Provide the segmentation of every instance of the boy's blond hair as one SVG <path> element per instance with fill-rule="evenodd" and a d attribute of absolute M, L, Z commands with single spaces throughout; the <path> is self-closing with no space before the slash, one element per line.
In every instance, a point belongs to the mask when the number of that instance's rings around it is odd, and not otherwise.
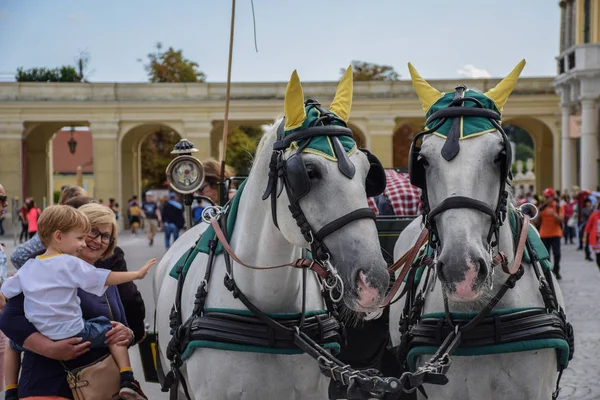
<path fill-rule="evenodd" d="M 59 231 L 65 233 L 74 230 L 78 230 L 86 234 L 91 230 L 91 225 L 86 215 L 82 212 L 72 207 L 64 205 L 54 205 L 48 207 L 42 212 L 38 221 L 38 235 L 42 244 L 47 248 L 52 243 L 54 232 Z"/>

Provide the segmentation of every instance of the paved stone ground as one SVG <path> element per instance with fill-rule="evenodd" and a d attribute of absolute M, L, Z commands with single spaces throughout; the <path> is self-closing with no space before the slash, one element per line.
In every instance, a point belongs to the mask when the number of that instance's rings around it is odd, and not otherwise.
<path fill-rule="evenodd" d="M 583 260 L 583 252 L 576 250 L 576 246 L 563 246 L 562 279 L 560 283 L 565 299 L 569 320 L 574 325 L 576 346 L 574 358 L 563 375 L 561 383 L 562 389 L 560 399 L 595 400 L 600 399 L 600 382 L 599 378 L 600 364 L 600 314 L 598 310 L 600 303 L 600 272 L 595 263 Z M 129 269 L 137 269 L 149 258 L 154 257 L 161 258 L 165 251 L 160 232 L 153 247 L 148 247 L 143 235 L 133 236 L 126 231 L 119 237 L 119 245 L 124 249 Z M 152 326 L 154 313 L 152 286 L 153 273 L 152 269 L 147 278 L 137 284 L 146 302 L 146 322 Z M 157 384 L 142 382 L 143 389 L 150 399 L 167 399 L 168 395 L 161 392 Z M 133 367 L 139 379 L 144 380 L 137 347 L 130 349 Z M 11 238 L 0 236 L 0 241 L 5 243 L 9 253 L 14 247 Z"/>

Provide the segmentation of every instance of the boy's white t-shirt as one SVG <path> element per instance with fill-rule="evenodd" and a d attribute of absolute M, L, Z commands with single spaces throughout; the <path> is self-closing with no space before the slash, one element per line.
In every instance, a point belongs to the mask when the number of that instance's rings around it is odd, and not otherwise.
<path fill-rule="evenodd" d="M 106 291 L 105 282 L 111 270 L 97 268 L 86 262 L 76 257 L 64 254 L 59 256 L 41 257 L 28 260 L 15 274 L 4 282 L 0 289 L 6 298 L 11 298 L 21 293 L 25 295 L 24 304 L 24 312 L 26 317 L 36 328 L 39 332 L 53 340 L 58 340 L 72 337 L 82 331 L 84 326 L 77 289 L 80 288 L 87 292 L 100 296 Z"/>

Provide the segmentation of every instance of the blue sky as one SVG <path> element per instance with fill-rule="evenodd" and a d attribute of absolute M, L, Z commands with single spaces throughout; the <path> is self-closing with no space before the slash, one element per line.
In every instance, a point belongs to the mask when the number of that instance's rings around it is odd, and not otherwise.
<path fill-rule="evenodd" d="M 254 48 L 252 16 L 250 0 L 237 0 L 234 55 L 232 81 L 286 81 L 295 68 L 303 81 L 338 80 L 341 69 L 355 59 L 392 65 L 404 80 L 408 77 L 407 62 L 411 61 L 426 79 L 457 78 L 461 76 L 505 76 L 522 57 L 529 61 L 522 76 L 551 76 L 556 74 L 555 58 L 558 53 L 560 12 L 558 1 L 544 0 L 372 0 L 368 1 L 342 0 L 254 0 L 258 48 L 258 54 Z M 184 56 L 197 62 L 212 83 L 226 81 L 231 1 L 227 0 L 114 0 L 92 1 L 57 0 L 0 0 L 0 78 L 9 81 L 18 67 L 55 66 L 72 63 L 80 50 L 90 52 L 90 82 L 146 82 L 147 76 L 142 63 L 157 41 L 183 51 Z"/>

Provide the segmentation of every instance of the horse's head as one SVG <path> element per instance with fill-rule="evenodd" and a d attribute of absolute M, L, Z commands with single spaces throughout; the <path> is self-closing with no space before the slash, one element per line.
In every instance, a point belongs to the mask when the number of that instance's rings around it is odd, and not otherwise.
<path fill-rule="evenodd" d="M 492 281 L 492 253 L 499 240 L 499 228 L 506 218 L 507 196 L 505 184 L 510 175 L 511 153 L 508 139 L 499 124 L 502 108 L 513 88 L 524 65 L 523 60 L 509 76 L 485 94 L 459 85 L 454 93 L 441 93 L 432 87 L 409 65 L 414 85 L 428 117 L 425 131 L 417 136 L 411 147 L 410 164 L 411 181 L 424 190 L 424 219 L 431 232 L 431 240 L 437 251 L 437 272 L 449 300 L 465 302 L 478 300 Z"/>
<path fill-rule="evenodd" d="M 307 100 L 306 105 L 298 76 L 295 71 L 287 87 L 285 101 L 285 120 L 278 126 L 277 139 L 274 143 L 270 169 L 271 180 L 263 198 L 271 197 L 274 221 L 283 235 L 290 243 L 311 250 L 313 258 L 324 264 L 330 271 L 329 283 L 337 285 L 333 298 L 342 298 L 349 308 L 356 311 L 370 311 L 376 309 L 382 300 L 389 283 L 389 276 L 381 252 L 373 213 L 368 208 L 367 197 L 379 194 L 385 189 L 385 176 L 382 167 L 377 158 L 365 150 L 358 149 L 346 124 L 349 115 L 352 97 L 352 72 L 350 67 L 339 84 L 335 99 L 329 109 L 325 109 L 315 100 Z"/>

